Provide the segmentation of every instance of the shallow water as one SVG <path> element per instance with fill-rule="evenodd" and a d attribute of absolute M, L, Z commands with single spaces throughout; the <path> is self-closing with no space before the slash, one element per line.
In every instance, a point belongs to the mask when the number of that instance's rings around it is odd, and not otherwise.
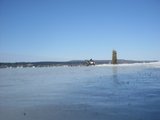
<path fill-rule="evenodd" d="M 88 67 L 62 67 L 40 68 L 18 68 L 14 69 L 9 68 L 5 69 L 0 69 L 0 120 L 45 120 L 160 120 L 160 67 L 141 65 L 143 66 L 106 66 L 102 67 L 98 66 Z"/>

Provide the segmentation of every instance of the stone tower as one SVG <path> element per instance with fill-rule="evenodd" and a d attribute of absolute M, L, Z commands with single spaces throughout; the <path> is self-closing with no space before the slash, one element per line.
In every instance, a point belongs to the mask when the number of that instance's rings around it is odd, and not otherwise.
<path fill-rule="evenodd" d="M 117 54 L 116 50 L 113 50 L 112 53 L 112 64 L 117 64 Z"/>

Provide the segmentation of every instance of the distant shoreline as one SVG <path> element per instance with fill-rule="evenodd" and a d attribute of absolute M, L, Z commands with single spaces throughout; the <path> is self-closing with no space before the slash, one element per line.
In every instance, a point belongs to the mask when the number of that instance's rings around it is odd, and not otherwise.
<path fill-rule="evenodd" d="M 50 67 L 65 66 L 70 66 L 68 67 L 77 66 L 87 66 L 86 64 L 86 60 L 71 60 L 73 61 L 59 62 L 46 61 L 38 62 L 12 62 L 14 63 L 10 62 L 0 62 L 0 68 L 21 68 L 30 67 L 34 68 L 35 67 Z M 146 60 L 142 61 L 134 60 L 127 60 L 119 59 L 118 61 L 118 65 L 121 64 L 128 64 L 143 63 L 147 63 L 158 62 L 158 60 Z M 97 66 L 98 64 L 98 66 L 105 65 L 111 65 L 111 60 L 94 60 Z"/>

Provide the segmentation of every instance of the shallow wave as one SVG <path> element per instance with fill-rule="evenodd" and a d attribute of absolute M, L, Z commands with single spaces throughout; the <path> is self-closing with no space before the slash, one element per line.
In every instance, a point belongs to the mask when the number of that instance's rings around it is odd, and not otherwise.
<path fill-rule="evenodd" d="M 147 66 L 156 67 L 160 68 L 160 61 L 156 62 L 144 63 L 139 63 L 125 64 L 127 63 L 123 64 L 114 64 L 116 65 L 111 64 L 107 64 L 95 65 L 98 67 L 105 67 L 109 66 L 107 67 L 120 66 Z"/>
<path fill-rule="evenodd" d="M 160 61 L 156 62 L 152 62 L 145 65 L 155 67 L 157 68 L 160 68 Z"/>

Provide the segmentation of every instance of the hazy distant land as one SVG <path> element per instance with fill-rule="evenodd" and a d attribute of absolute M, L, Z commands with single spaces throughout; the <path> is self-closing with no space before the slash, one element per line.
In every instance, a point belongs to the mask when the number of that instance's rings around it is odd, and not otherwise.
<path fill-rule="evenodd" d="M 64 66 L 87 66 L 86 63 L 87 60 L 73 60 L 71 61 L 66 61 L 62 62 L 56 61 L 49 61 L 33 62 L 0 62 L 0 68 L 4 68 L 13 67 L 13 68 L 20 67 L 49 67 Z M 140 61 L 138 60 L 129 60 L 119 59 L 118 62 L 118 64 L 127 64 L 140 63 L 144 63 L 157 62 L 157 60 L 151 60 L 153 61 L 149 60 Z M 96 65 L 107 64 L 111 64 L 111 60 L 94 60 L 96 64 Z"/>

